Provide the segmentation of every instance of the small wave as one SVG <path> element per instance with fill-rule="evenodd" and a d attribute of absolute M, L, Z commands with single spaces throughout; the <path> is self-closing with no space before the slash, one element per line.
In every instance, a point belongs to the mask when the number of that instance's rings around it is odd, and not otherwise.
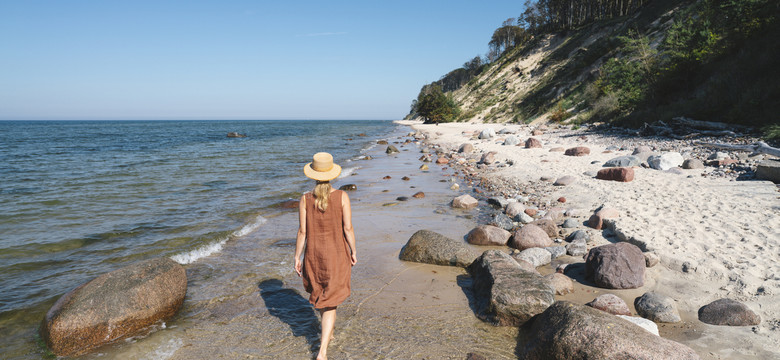
<path fill-rule="evenodd" d="M 267 220 L 261 216 L 257 216 L 254 221 L 244 226 L 240 229 L 235 231 L 228 236 L 219 240 L 219 241 L 205 245 L 185 253 L 174 255 L 169 258 L 183 265 L 189 264 L 194 262 L 201 258 L 209 256 L 222 250 L 225 243 L 232 238 L 239 238 L 248 235 L 264 224 Z"/>
<path fill-rule="evenodd" d="M 352 175 L 354 172 L 360 168 L 359 166 L 355 166 L 355 167 L 346 168 L 342 169 L 342 171 L 338 179 L 345 178 Z"/>
<path fill-rule="evenodd" d="M 184 344 L 182 340 L 177 338 L 172 338 L 174 339 L 169 339 L 167 343 L 162 344 L 157 348 L 153 351 L 146 355 L 143 359 L 156 360 L 163 359 L 167 359 L 172 358 L 176 351 L 180 349 Z"/>

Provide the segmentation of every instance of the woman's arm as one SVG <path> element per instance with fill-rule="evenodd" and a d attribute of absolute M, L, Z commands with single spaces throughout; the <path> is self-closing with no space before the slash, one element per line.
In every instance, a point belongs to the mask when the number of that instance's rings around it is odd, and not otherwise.
<path fill-rule="evenodd" d="M 353 266 L 357 263 L 356 250 L 356 243 L 354 231 L 352 224 L 351 217 L 351 206 L 349 198 L 346 192 L 342 191 L 342 198 L 343 230 L 351 252 L 351 263 Z"/>
<path fill-rule="evenodd" d="M 301 198 L 299 202 L 299 227 L 297 235 L 296 246 L 294 258 L 294 268 L 298 276 L 302 276 L 302 266 L 301 257 L 303 253 L 306 241 L 306 214 L 305 193 Z"/>

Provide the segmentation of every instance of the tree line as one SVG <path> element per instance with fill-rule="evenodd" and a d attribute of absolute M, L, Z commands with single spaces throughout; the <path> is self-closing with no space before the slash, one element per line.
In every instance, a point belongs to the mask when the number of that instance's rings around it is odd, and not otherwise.
<path fill-rule="evenodd" d="M 593 22 L 632 14 L 651 0 L 542 0 L 534 1 L 528 0 L 525 4 L 526 9 L 518 19 L 518 24 L 532 34 L 537 34 L 568 30 Z"/>

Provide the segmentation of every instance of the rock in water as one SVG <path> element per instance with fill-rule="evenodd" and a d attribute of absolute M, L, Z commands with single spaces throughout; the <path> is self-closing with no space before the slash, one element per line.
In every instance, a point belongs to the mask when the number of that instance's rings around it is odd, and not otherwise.
<path fill-rule="evenodd" d="M 495 226 L 489 225 L 479 225 L 470 231 L 467 235 L 467 240 L 470 244 L 479 245 L 492 245 L 501 246 L 505 245 L 511 236 L 510 232 Z"/>
<path fill-rule="evenodd" d="M 514 226 L 512 219 L 507 216 L 506 214 L 502 213 L 497 213 L 493 218 L 489 224 L 503 229 L 509 231 L 513 230 Z"/>
<path fill-rule="evenodd" d="M 759 316 L 745 305 L 734 300 L 725 298 L 714 301 L 700 308 L 698 312 L 698 317 L 700 321 L 710 324 L 715 325 L 742 326 L 758 325 L 761 321 Z"/>
<path fill-rule="evenodd" d="M 391 145 L 389 145 L 386 150 L 386 154 L 400 153 L 399 152 L 399 151 L 395 146 Z"/>
<path fill-rule="evenodd" d="M 599 287 L 611 289 L 628 289 L 641 287 L 644 283 L 645 263 L 644 255 L 638 247 L 632 244 L 624 242 L 604 245 L 593 248 L 589 251 L 586 260 L 586 278 L 593 280 Z"/>
<path fill-rule="evenodd" d="M 169 258 L 157 258 L 130 265 L 102 275 L 78 287 L 62 296 L 48 311 L 41 327 L 41 335 L 50 350 L 58 356 L 80 356 L 100 346 L 135 335 L 159 321 L 164 321 L 172 317 L 182 305 L 186 294 L 187 280 L 184 267 Z"/>
<path fill-rule="evenodd" d="M 238 133 L 239 132 L 229 132 L 227 135 L 228 138 L 243 138 L 247 137 L 247 135 Z"/>
<path fill-rule="evenodd" d="M 585 306 L 565 301 L 558 301 L 534 319 L 529 336 L 524 347 L 519 349 L 519 358 L 529 360 L 546 359 L 576 360 L 595 359 L 663 359 L 667 360 L 690 359 L 700 359 L 693 350 L 682 344 L 656 336 L 636 324 L 610 314 Z"/>
<path fill-rule="evenodd" d="M 346 191 L 354 191 L 357 189 L 356 184 L 347 184 L 340 187 L 339 190 Z"/>
<path fill-rule="evenodd" d="M 439 265 L 465 267 L 472 263 L 473 260 L 479 256 L 478 252 L 463 242 L 454 240 L 432 231 L 426 230 L 419 230 L 409 239 L 407 243 L 401 250 L 399 257 L 401 260 Z"/>
<path fill-rule="evenodd" d="M 680 322 L 681 319 L 674 300 L 666 296 L 652 292 L 648 292 L 637 298 L 634 303 L 638 314 L 644 318 L 657 322 L 666 323 L 673 323 Z"/>
<path fill-rule="evenodd" d="M 470 209 L 476 207 L 478 204 L 478 200 L 467 194 L 464 194 L 453 199 L 451 205 L 453 208 Z"/>
<path fill-rule="evenodd" d="M 542 312 L 554 302 L 553 290 L 542 277 L 537 273 L 526 271 L 513 259 L 506 253 L 496 250 L 487 250 L 467 268 L 473 280 L 472 285 L 477 304 L 477 313 L 480 318 L 506 326 L 517 326 L 526 322 L 533 316 Z"/>

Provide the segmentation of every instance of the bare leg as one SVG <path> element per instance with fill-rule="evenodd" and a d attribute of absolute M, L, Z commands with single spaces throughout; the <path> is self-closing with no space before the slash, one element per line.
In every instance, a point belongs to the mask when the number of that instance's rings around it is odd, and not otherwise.
<path fill-rule="evenodd" d="M 321 324 L 322 328 L 321 339 L 321 344 L 319 352 L 316 359 L 319 360 L 327 360 L 327 349 L 330 342 L 333 336 L 333 332 L 335 324 L 336 316 L 336 307 L 321 309 Z"/>

